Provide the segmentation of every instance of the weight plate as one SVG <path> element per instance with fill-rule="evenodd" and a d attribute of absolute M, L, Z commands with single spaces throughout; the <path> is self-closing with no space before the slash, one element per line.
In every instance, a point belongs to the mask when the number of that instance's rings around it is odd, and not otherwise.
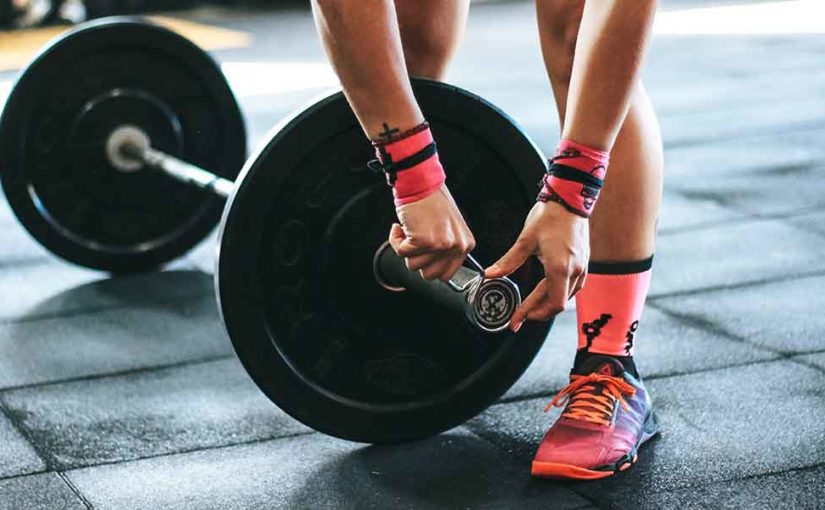
<path fill-rule="evenodd" d="M 114 18 L 88 24 L 57 39 L 38 56 L 19 77 L 0 118 L 0 179 L 12 209 L 26 229 L 50 251 L 72 262 L 95 269 L 123 272 L 153 268 L 183 254 L 210 233 L 220 219 L 223 200 L 150 170 L 126 172 L 112 168 L 106 155 L 107 136 L 121 125 L 137 127 L 149 136 L 153 147 L 232 180 L 243 166 L 246 150 L 245 127 L 240 109 L 218 65 L 203 51 L 186 39 L 170 31 L 135 18 Z"/>
<path fill-rule="evenodd" d="M 376 282 L 372 264 L 375 251 L 382 245 L 395 218 L 391 194 L 382 177 L 369 172 L 365 163 L 375 156 L 341 92 L 323 99 L 277 128 L 257 156 L 246 165 L 234 196 L 226 206 L 220 233 L 220 252 L 216 279 L 220 308 L 237 355 L 263 392 L 275 403 L 298 420 L 322 432 L 349 440 L 377 443 L 408 441 L 432 435 L 460 424 L 487 407 L 517 380 L 536 354 L 548 332 L 549 324 L 526 324 L 519 333 L 486 334 L 472 327 L 464 316 L 442 308 L 410 291 L 390 292 Z M 504 253 L 516 239 L 537 190 L 537 183 L 545 170 L 544 158 L 512 120 L 486 101 L 463 90 L 437 82 L 416 80 L 413 88 L 437 141 L 450 188 L 478 242 L 473 255 L 488 264 Z M 530 290 L 544 273 L 534 260 L 512 276 L 523 290 Z"/>

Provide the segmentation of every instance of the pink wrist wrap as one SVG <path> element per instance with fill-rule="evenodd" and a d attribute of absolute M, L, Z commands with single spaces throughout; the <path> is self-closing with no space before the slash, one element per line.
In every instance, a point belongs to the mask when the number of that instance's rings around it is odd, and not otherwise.
<path fill-rule="evenodd" d="M 446 177 L 438 156 L 430 129 L 426 122 L 394 139 L 387 142 L 373 142 L 380 165 L 379 169 L 386 174 L 387 182 L 393 188 L 394 202 L 397 207 L 421 200 L 435 192 L 444 184 Z"/>
<path fill-rule="evenodd" d="M 600 190 L 603 185 L 609 160 L 609 154 L 568 140 L 561 140 L 555 157 L 551 159 L 551 164 L 542 181 L 542 188 L 537 198 L 540 202 L 558 202 L 571 212 L 583 217 L 590 217 L 593 208 L 598 198 Z"/>

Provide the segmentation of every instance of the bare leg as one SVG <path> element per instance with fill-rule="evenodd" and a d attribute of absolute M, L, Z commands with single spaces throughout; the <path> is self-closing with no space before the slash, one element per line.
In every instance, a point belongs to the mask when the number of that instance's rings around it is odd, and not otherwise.
<path fill-rule="evenodd" d="M 638 375 L 632 351 L 651 277 L 650 258 L 654 248 L 655 224 L 661 196 L 662 150 L 657 120 L 638 76 L 655 3 L 647 0 L 537 0 L 542 49 L 561 119 L 563 139 L 610 152 L 610 165 L 600 197 L 590 218 L 590 256 L 587 283 L 576 296 L 578 343 L 570 383 L 552 402 L 564 408 L 560 419 L 549 429 L 538 448 L 531 467 L 533 476 L 578 479 L 602 479 L 630 468 L 638 457 L 637 447 L 658 433 L 650 397 Z M 608 394 L 621 394 L 622 405 L 601 407 L 592 404 Z M 599 435 L 592 434 L 593 422 L 601 426 Z"/>
<path fill-rule="evenodd" d="M 423 123 L 424 118 L 412 92 L 408 71 L 436 78 L 442 75 L 459 39 L 468 1 L 444 2 L 437 0 L 401 0 L 370 0 L 312 0 L 313 11 L 321 38 L 348 100 L 368 138 L 380 143 L 379 158 L 405 160 L 432 145 L 432 134 Z M 405 258 L 408 269 L 420 271 L 424 278 L 446 280 L 452 276 L 475 245 L 475 241 L 445 183 L 445 173 L 436 155 L 432 155 L 392 181 L 399 224 L 392 225 L 389 240 L 396 253 Z M 404 46 L 411 61 L 406 62 Z"/>
<path fill-rule="evenodd" d="M 655 12 L 656 2 L 635 0 L 586 1 L 576 44 L 566 109 L 567 120 L 563 127 L 562 137 L 585 145 L 603 150 L 610 150 L 621 127 L 639 78 L 641 66 Z"/>
<path fill-rule="evenodd" d="M 604 187 L 590 221 L 590 237 L 591 259 L 598 261 L 633 261 L 648 257 L 653 253 L 655 244 L 655 230 L 661 197 L 663 158 L 658 122 L 644 87 L 639 83 L 632 90 L 629 108 L 616 138 L 611 154 L 611 163 Z M 543 54 L 564 132 L 571 121 L 567 114 L 568 99 L 580 22 L 584 0 L 537 0 L 537 8 Z M 595 75 L 590 79 L 600 83 L 607 80 Z"/>
<path fill-rule="evenodd" d="M 409 84 L 409 75 L 428 77 L 435 79 L 442 78 L 462 34 L 469 4 L 468 0 L 445 1 L 437 0 L 366 0 L 351 1 L 337 0 L 313 0 L 313 10 L 322 40 L 351 105 L 370 139 L 378 139 L 387 125 L 403 131 L 419 124 L 424 120 Z"/>
<path fill-rule="evenodd" d="M 343 86 L 346 95 L 367 136 L 373 140 L 379 139 L 386 126 L 402 131 L 409 129 L 421 123 L 424 119 L 412 93 L 403 52 L 395 5 L 391 0 L 312 0 L 313 10 L 321 37 L 332 64 Z"/>
<path fill-rule="evenodd" d="M 443 80 L 450 62 L 463 35 L 470 3 L 468 0 L 395 0 L 396 7 L 407 68 L 410 76 L 424 77 L 437 80 Z"/>

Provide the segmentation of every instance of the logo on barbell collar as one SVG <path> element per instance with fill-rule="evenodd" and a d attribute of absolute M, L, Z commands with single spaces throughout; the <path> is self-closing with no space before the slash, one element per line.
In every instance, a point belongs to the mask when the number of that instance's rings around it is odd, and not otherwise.
<path fill-rule="evenodd" d="M 476 314 L 479 320 L 486 325 L 495 326 L 509 320 L 513 310 L 514 299 L 511 290 L 500 283 L 489 283 L 481 288 L 475 304 Z"/>

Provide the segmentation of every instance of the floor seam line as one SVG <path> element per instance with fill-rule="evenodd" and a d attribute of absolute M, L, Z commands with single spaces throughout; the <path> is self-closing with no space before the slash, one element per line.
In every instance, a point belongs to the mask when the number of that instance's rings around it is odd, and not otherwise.
<path fill-rule="evenodd" d="M 173 363 L 108 372 L 97 374 L 92 374 L 81 376 L 19 385 L 0 388 L 0 395 L 17 391 L 49 387 L 85 381 L 93 381 L 97 380 L 149 373 L 159 371 L 211 363 L 213 362 L 231 359 L 235 357 L 234 353 L 229 353 Z"/>
<path fill-rule="evenodd" d="M 786 351 L 772 347 L 758 344 L 753 342 L 746 337 L 742 336 L 730 331 L 722 325 L 703 317 L 687 313 L 679 313 L 652 300 L 647 305 L 651 308 L 656 310 L 676 321 L 686 326 L 706 332 L 711 332 L 733 342 L 746 345 L 755 349 L 779 355 L 785 355 Z"/>
<path fill-rule="evenodd" d="M 727 226 L 751 223 L 762 221 L 779 221 L 788 226 L 795 227 L 793 223 L 785 221 L 816 213 L 825 210 L 825 203 L 815 205 L 791 211 L 768 213 L 754 212 L 722 204 L 711 200 L 710 202 L 717 206 L 725 209 L 730 212 L 741 215 L 737 217 L 719 220 L 715 220 L 688 226 L 668 228 L 664 228 L 658 231 L 658 237 L 667 237 L 684 233 L 699 232 Z M 677 188 L 665 190 L 688 200 L 696 200 L 685 195 Z M 824 235 L 817 232 L 813 232 L 818 235 Z"/>
<path fill-rule="evenodd" d="M 56 473 L 61 479 L 69 488 L 81 501 L 88 510 L 94 510 L 94 506 L 68 477 L 63 471 L 58 470 Z"/>
<path fill-rule="evenodd" d="M 810 278 L 825 276 L 825 269 L 818 269 L 810 271 L 779 276 L 758 280 L 753 280 L 734 283 L 682 290 L 678 290 L 658 293 L 650 293 L 648 300 L 660 300 L 709 293 L 719 292 L 729 290 L 738 290 L 743 289 L 776 283 L 781 283 Z"/>
<path fill-rule="evenodd" d="M 31 476 L 43 475 L 46 474 L 53 473 L 56 471 L 45 468 L 40 470 L 29 472 L 20 473 L 7 476 L 0 476 L 0 482 L 3 482 Z"/>
<path fill-rule="evenodd" d="M 66 473 L 67 475 L 74 471 L 109 466 L 115 466 L 166 457 L 218 450 L 277 441 L 298 437 L 321 433 L 315 430 L 309 430 L 282 435 L 267 437 L 232 443 L 210 446 L 201 446 L 189 449 L 184 449 L 139 457 L 113 461 L 108 461 L 85 464 L 60 466 L 59 470 Z"/>
<path fill-rule="evenodd" d="M 0 394 L 0 414 L 5 415 L 13 427 L 32 449 L 41 461 L 46 469 L 43 471 L 57 471 L 52 461 L 52 456 L 47 454 L 47 451 L 43 449 L 39 443 L 35 441 L 30 432 L 12 411 Z"/>

